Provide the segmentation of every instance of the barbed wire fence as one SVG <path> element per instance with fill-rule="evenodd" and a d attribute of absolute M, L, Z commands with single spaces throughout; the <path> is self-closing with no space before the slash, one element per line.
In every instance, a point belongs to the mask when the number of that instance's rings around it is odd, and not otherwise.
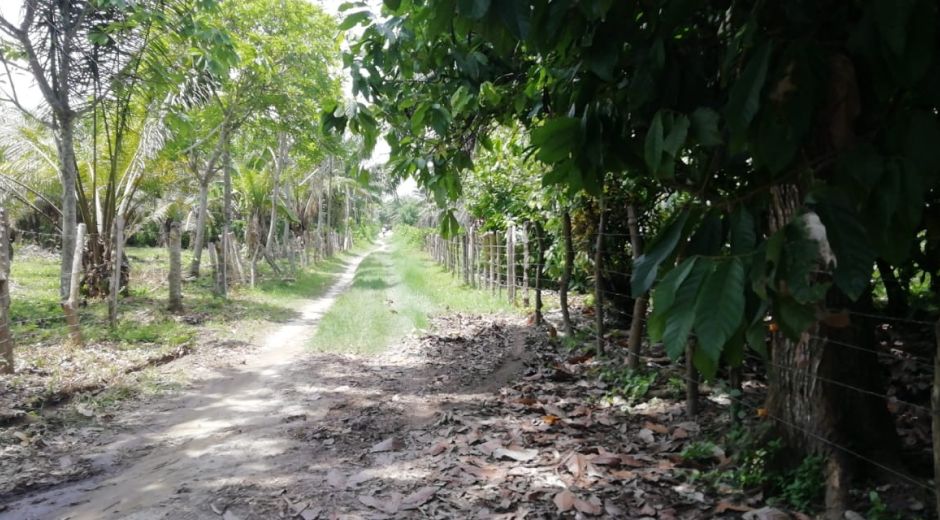
<path fill-rule="evenodd" d="M 936 500 L 940 493 L 940 355 L 926 356 L 900 350 L 885 342 L 872 347 L 811 334 L 808 339 L 843 348 L 860 353 L 877 355 L 881 362 L 902 361 L 932 375 L 933 381 L 929 405 L 841 381 L 807 370 L 783 364 L 749 351 L 743 361 L 770 371 L 787 372 L 799 371 L 799 376 L 863 396 L 880 399 L 898 413 L 904 413 L 931 424 L 934 456 L 934 477 L 932 482 L 867 456 L 841 442 L 769 412 L 765 405 L 748 399 L 742 387 L 740 368 L 727 368 L 728 390 L 719 396 L 731 402 L 732 421 L 742 409 L 811 438 L 876 470 L 895 477 Z M 531 222 L 521 225 L 511 224 L 503 231 L 485 231 L 471 225 L 459 236 L 447 239 L 430 232 L 425 239 L 425 249 L 434 260 L 470 287 L 491 292 L 495 297 L 504 298 L 511 304 L 530 308 L 529 294 L 558 291 L 560 280 L 547 279 L 544 241 L 533 236 Z M 590 305 L 581 309 L 600 319 L 582 322 L 583 330 L 595 336 L 598 345 L 607 345 L 607 356 L 623 356 L 630 366 L 639 366 L 640 358 L 637 352 L 612 349 L 626 328 L 627 339 L 644 337 L 648 319 L 646 305 L 634 306 L 637 300 L 632 294 L 612 289 L 605 279 L 617 277 L 629 281 L 631 274 L 611 267 L 595 270 Z M 685 384 L 685 403 L 687 415 L 694 417 L 701 411 L 701 378 L 691 361 L 695 345 L 692 337 L 684 355 L 680 356 L 681 370 L 669 372 Z M 936 349 L 940 353 L 940 322 L 891 316 L 848 310 L 839 310 L 852 316 L 903 327 L 918 327 L 936 338 Z M 644 356 L 647 369 L 665 369 L 664 359 Z M 630 234 L 605 232 L 603 236 L 622 241 L 630 239 Z M 541 297 L 536 296 L 534 311 L 537 320 L 543 313 Z"/>

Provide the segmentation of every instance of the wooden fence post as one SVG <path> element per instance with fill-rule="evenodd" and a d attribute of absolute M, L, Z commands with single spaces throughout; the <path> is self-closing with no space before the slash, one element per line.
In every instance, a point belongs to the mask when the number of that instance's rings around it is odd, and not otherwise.
<path fill-rule="evenodd" d="M 498 297 L 502 297 L 503 286 L 502 277 L 503 264 L 500 252 L 502 246 L 501 241 L 501 236 L 502 234 L 498 232 L 494 232 L 495 254 L 496 265 L 495 272 L 495 279 Z"/>
<path fill-rule="evenodd" d="M 182 307 L 181 274 L 181 245 L 180 226 L 178 222 L 173 222 L 170 228 L 168 244 L 169 254 L 169 273 L 168 277 L 169 293 L 168 310 L 171 312 L 180 312 L 184 309 Z"/>
<path fill-rule="evenodd" d="M 477 288 L 476 275 L 476 268 L 475 255 L 476 251 L 475 234 L 473 225 L 468 226 L 466 246 L 467 252 L 467 267 L 469 279 L 469 285 L 474 288 Z"/>
<path fill-rule="evenodd" d="M 491 294 L 495 296 L 497 291 L 497 260 L 498 252 L 495 232 L 490 232 L 488 237 L 489 241 L 489 278 Z"/>
<path fill-rule="evenodd" d="M 468 233 L 461 235 L 462 267 L 464 283 L 466 285 L 471 285 L 471 280 L 469 260 L 470 256 L 469 250 L 470 238 Z"/>
<path fill-rule="evenodd" d="M 603 241 L 605 230 L 605 215 L 606 211 L 604 195 L 599 196 L 599 213 L 596 244 L 595 251 L 595 305 L 596 329 L 596 354 L 601 357 L 604 353 L 604 305 L 603 282 Z"/>
<path fill-rule="evenodd" d="M 522 231 L 523 251 L 523 271 L 522 275 L 523 297 L 522 296 L 523 307 L 527 308 L 530 304 L 530 283 L 529 279 L 530 259 L 529 228 L 528 222 L 523 225 Z"/>
<path fill-rule="evenodd" d="M 76 241 L 70 277 L 70 283 L 68 297 L 67 301 L 62 303 L 63 312 L 65 313 L 71 342 L 75 345 L 82 345 L 82 339 L 78 315 L 79 297 L 80 279 L 82 268 L 82 259 L 84 250 L 85 224 L 77 224 Z"/>
<path fill-rule="evenodd" d="M 515 265 L 515 224 L 510 224 L 507 229 L 506 242 L 506 260 L 507 264 L 506 271 L 507 274 L 506 279 L 508 302 L 512 305 L 516 305 L 516 288 Z"/>
<path fill-rule="evenodd" d="M 124 220 L 122 216 L 118 215 L 115 220 L 112 242 L 112 267 L 110 284 L 109 305 L 108 309 L 109 313 L 109 323 L 112 328 L 116 326 L 118 313 L 118 296 L 120 291 L 123 260 Z"/>
<path fill-rule="evenodd" d="M 0 208 L 0 374 L 12 374 L 14 370 L 14 346 L 10 328 L 9 309 L 10 303 L 9 284 L 11 264 L 10 251 L 10 236 L 5 208 Z"/>
<path fill-rule="evenodd" d="M 542 295 L 544 255 L 544 245 L 543 230 L 540 223 L 536 222 L 533 224 L 537 249 L 536 264 L 534 286 L 534 299 L 535 309 L 534 314 L 535 320 L 535 325 L 541 325 L 543 322 L 543 306 Z"/>

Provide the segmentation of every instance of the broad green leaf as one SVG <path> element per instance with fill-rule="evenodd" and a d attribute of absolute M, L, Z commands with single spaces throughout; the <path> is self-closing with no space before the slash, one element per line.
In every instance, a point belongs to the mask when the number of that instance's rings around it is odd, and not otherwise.
<path fill-rule="evenodd" d="M 720 358 L 723 346 L 735 333 L 741 325 L 743 317 L 745 301 L 744 294 L 744 268 L 740 257 L 720 260 L 717 267 L 708 277 L 704 283 L 696 304 L 694 329 L 697 335 L 698 346 L 715 364 Z"/>
<path fill-rule="evenodd" d="M 719 146 L 722 142 L 722 140 L 718 125 L 720 117 L 716 111 L 707 107 L 700 107 L 693 112 L 691 116 L 691 123 L 692 133 L 695 139 L 702 145 L 708 147 Z"/>
<path fill-rule="evenodd" d="M 728 102 L 724 110 L 726 120 L 734 141 L 742 142 L 749 126 L 760 107 L 761 95 L 766 80 L 772 49 L 772 44 L 768 40 L 758 48 L 748 62 L 741 75 L 735 82 L 731 90 Z"/>
<path fill-rule="evenodd" d="M 707 380 L 713 378 L 718 369 L 718 361 L 712 358 L 700 345 L 696 345 L 693 354 L 693 364 L 699 373 Z"/>
<path fill-rule="evenodd" d="M 767 335 L 768 329 L 767 324 L 763 321 L 762 316 L 758 316 L 756 320 L 749 325 L 745 333 L 748 346 L 749 346 L 763 357 L 766 357 L 767 353 Z"/>
<path fill-rule="evenodd" d="M 670 271 L 654 289 L 652 298 L 653 304 L 653 310 L 648 320 L 647 330 L 652 342 L 662 341 L 666 319 L 675 301 L 677 290 L 694 267 L 697 257 L 692 257 L 686 259 Z"/>
<path fill-rule="evenodd" d="M 515 39 L 523 40 L 528 36 L 531 22 L 529 8 L 529 2 L 522 0 L 499 0 L 492 5 L 500 20 L 512 35 Z"/>
<path fill-rule="evenodd" d="M 647 132 L 644 145 L 644 158 L 647 166 L 651 174 L 655 176 L 659 170 L 664 146 L 664 133 L 662 117 L 662 111 L 658 111 L 655 115 Z"/>
<path fill-rule="evenodd" d="M 367 9 L 364 10 L 356 11 L 347 15 L 345 19 L 339 24 L 339 29 L 345 31 L 371 18 L 371 12 Z"/>
<path fill-rule="evenodd" d="M 452 238 L 458 234 L 460 228 L 459 223 L 453 213 L 453 210 L 448 209 L 443 212 L 440 219 L 440 227 L 441 235 L 446 239 Z"/>
<path fill-rule="evenodd" d="M 789 297 L 784 296 L 777 299 L 775 307 L 774 321 L 777 323 L 781 331 L 790 339 L 794 341 L 799 340 L 801 334 L 809 328 L 815 321 L 815 307 L 811 304 L 805 305 L 800 303 Z"/>
<path fill-rule="evenodd" d="M 657 275 L 660 264 L 673 252 L 679 242 L 689 214 L 688 211 L 683 211 L 667 225 L 648 250 L 634 261 L 633 271 L 631 275 L 631 288 L 634 297 L 638 297 L 646 293 L 656 280 Z"/>
<path fill-rule="evenodd" d="M 486 16 L 491 4 L 491 0 L 458 0 L 458 10 L 461 15 L 472 20 L 478 20 Z"/>
<path fill-rule="evenodd" d="M 533 144 L 538 147 L 538 158 L 543 162 L 550 164 L 555 163 L 568 158 L 581 143 L 581 123 L 578 118 L 568 117 L 558 117 L 547 121 L 541 126 L 533 130 L 531 136 Z"/>
<path fill-rule="evenodd" d="M 740 205 L 732 214 L 730 218 L 731 234 L 731 253 L 736 255 L 748 253 L 753 250 L 757 242 L 756 225 L 753 217 L 746 207 Z"/>
<path fill-rule="evenodd" d="M 713 270 L 715 264 L 711 259 L 699 258 L 695 263 L 691 270 L 677 290 L 675 300 L 666 317 L 663 338 L 664 345 L 668 354 L 671 358 L 676 359 L 682 355 L 685 350 L 688 338 L 696 319 L 696 304 L 703 282 Z"/>
<path fill-rule="evenodd" d="M 869 285 L 875 259 L 875 254 L 869 243 L 868 234 L 854 210 L 835 196 L 828 200 L 823 200 L 815 207 L 821 221 L 825 225 L 828 241 L 837 261 L 833 277 L 835 283 L 851 300 L 857 300 Z"/>

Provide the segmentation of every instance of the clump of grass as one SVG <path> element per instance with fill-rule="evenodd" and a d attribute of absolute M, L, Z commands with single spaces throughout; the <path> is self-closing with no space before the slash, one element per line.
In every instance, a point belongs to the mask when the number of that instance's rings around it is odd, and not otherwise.
<path fill-rule="evenodd" d="M 316 350 L 368 353 L 378 352 L 396 340 L 414 331 L 428 328 L 431 316 L 445 311 L 489 313 L 510 310 L 509 305 L 492 297 L 489 293 L 464 287 L 458 279 L 438 266 L 405 237 L 397 235 L 392 240 L 389 252 L 377 252 L 370 255 L 360 264 L 351 288 L 339 298 L 320 323 L 312 345 Z"/>

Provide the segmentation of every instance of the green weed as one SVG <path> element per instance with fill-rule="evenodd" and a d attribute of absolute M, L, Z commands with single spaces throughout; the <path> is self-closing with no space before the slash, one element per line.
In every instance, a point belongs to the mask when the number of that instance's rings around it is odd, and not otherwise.
<path fill-rule="evenodd" d="M 373 353 L 381 350 L 394 341 L 414 331 L 428 329 L 432 315 L 446 311 L 487 313 L 511 310 L 508 304 L 498 301 L 485 291 L 474 290 L 464 286 L 458 278 L 446 272 L 415 247 L 413 237 L 397 234 L 392 238 L 389 252 L 377 252 L 370 255 L 360 264 L 350 289 L 340 296 L 321 321 L 312 344 L 316 350 Z"/>

